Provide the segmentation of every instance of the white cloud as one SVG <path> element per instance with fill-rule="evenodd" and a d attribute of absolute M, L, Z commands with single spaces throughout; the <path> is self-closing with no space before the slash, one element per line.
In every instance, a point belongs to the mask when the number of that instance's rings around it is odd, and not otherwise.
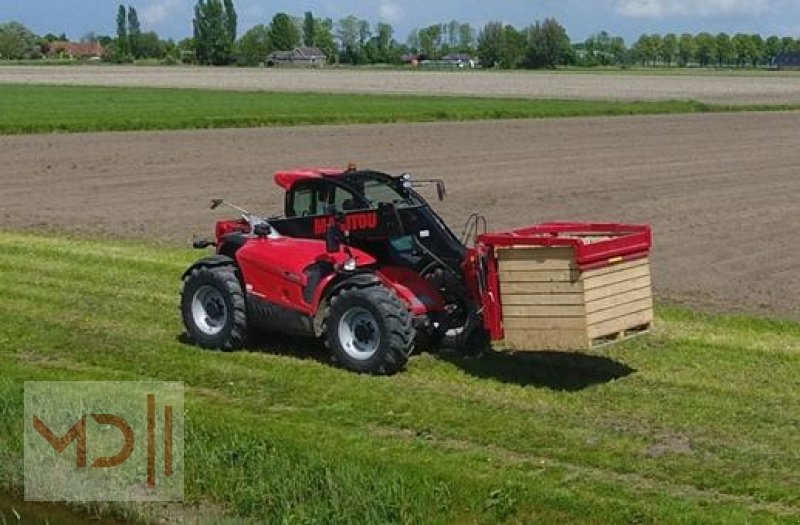
<path fill-rule="evenodd" d="M 727 15 L 761 15 L 770 9 L 772 0 L 618 0 L 617 5 L 617 12 L 625 16 L 637 18 L 660 18 L 672 16 L 704 16 Z"/>
<path fill-rule="evenodd" d="M 144 25 L 152 26 L 156 26 L 168 20 L 169 18 L 186 11 L 186 5 L 185 0 L 160 0 L 150 4 L 143 9 L 141 15 L 141 20 Z"/>
<path fill-rule="evenodd" d="M 400 6 L 391 0 L 383 0 L 380 4 L 378 12 L 380 18 L 392 22 L 396 22 L 402 19 L 402 12 Z"/>

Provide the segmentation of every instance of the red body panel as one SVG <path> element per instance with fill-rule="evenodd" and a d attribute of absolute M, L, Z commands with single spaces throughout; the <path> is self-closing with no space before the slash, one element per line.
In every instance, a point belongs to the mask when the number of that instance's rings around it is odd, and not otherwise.
<path fill-rule="evenodd" d="M 391 288 L 408 304 L 413 315 L 420 316 L 431 312 L 440 311 L 444 308 L 445 304 L 441 294 L 426 280 L 417 273 L 410 269 L 402 267 L 383 267 L 378 270 L 377 274 L 386 285 Z"/>
<path fill-rule="evenodd" d="M 477 241 L 488 246 L 567 246 L 575 248 L 576 262 L 581 270 L 585 270 L 605 266 L 612 259 L 633 259 L 648 255 L 652 245 L 652 228 L 648 225 L 635 225 L 611 223 L 545 223 L 539 225 L 501 232 L 480 235 Z M 600 242 L 586 243 L 576 235 L 606 235 L 612 238 Z"/>
<path fill-rule="evenodd" d="M 308 267 L 319 262 L 331 263 L 337 269 L 350 258 L 345 252 L 331 254 L 326 251 L 326 242 L 318 240 L 287 238 L 271 239 L 254 237 L 238 250 L 236 257 L 247 287 L 247 292 L 273 304 L 311 316 L 315 315 L 328 288 L 342 274 L 334 273 L 323 278 L 317 286 L 310 303 L 306 301 L 303 292 L 308 283 L 308 277 L 305 272 Z M 374 270 L 377 277 L 388 287 L 394 290 L 408 305 L 413 315 L 420 316 L 444 309 L 444 302 L 438 291 L 418 274 L 409 269 L 401 267 L 381 267 Z M 367 253 L 354 248 L 349 248 L 359 269 L 376 266 L 377 260 Z"/>
<path fill-rule="evenodd" d="M 316 304 L 304 302 L 303 290 L 309 280 L 304 272 L 309 266 L 319 262 L 329 262 L 336 267 L 349 259 L 348 255 L 343 252 L 331 254 L 326 251 L 326 242 L 317 240 L 285 238 L 277 239 L 253 238 L 237 252 L 236 257 L 246 283 L 248 292 L 279 306 L 311 315 L 316 312 Z M 374 265 L 376 261 L 371 255 L 356 249 L 350 249 L 359 267 Z"/>
<path fill-rule="evenodd" d="M 234 233 L 240 233 L 249 234 L 251 228 L 248 222 L 242 219 L 237 220 L 226 220 L 217 222 L 215 230 L 215 236 L 217 244 L 220 244 L 225 236 Z"/>
<path fill-rule="evenodd" d="M 344 175 L 345 171 L 340 168 L 300 168 L 295 170 L 276 172 L 275 179 L 276 184 L 287 191 L 291 189 L 296 183 L 305 180 Z"/>

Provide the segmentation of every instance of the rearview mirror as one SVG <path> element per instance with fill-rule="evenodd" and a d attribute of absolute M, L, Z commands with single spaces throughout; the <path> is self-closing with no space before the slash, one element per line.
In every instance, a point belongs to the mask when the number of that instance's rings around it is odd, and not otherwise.
<path fill-rule="evenodd" d="M 446 195 L 446 188 L 445 184 L 443 180 L 439 180 L 436 182 L 437 192 L 437 193 L 439 201 L 443 201 L 445 199 Z"/>

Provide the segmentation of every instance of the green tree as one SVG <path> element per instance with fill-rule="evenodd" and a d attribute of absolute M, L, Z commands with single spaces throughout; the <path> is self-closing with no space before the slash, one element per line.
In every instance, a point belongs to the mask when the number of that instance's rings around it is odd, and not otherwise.
<path fill-rule="evenodd" d="M 389 24 L 381 22 L 377 24 L 375 41 L 378 54 L 378 62 L 388 63 L 392 63 L 393 49 L 395 44 L 393 39 L 394 31 L 393 27 Z"/>
<path fill-rule="evenodd" d="M 782 42 L 781 51 L 784 52 L 792 52 L 797 50 L 797 42 L 791 37 L 782 37 L 781 44 Z"/>
<path fill-rule="evenodd" d="M 737 67 L 741 68 L 751 63 L 756 53 L 753 40 L 750 35 L 739 33 L 734 36 L 732 41 L 733 53 L 736 58 L 736 63 Z"/>
<path fill-rule="evenodd" d="M 118 9 L 117 22 L 117 32 L 116 57 L 117 61 L 124 61 L 130 54 L 130 43 L 128 33 L 128 27 L 127 12 L 124 5 L 120 5 Z"/>
<path fill-rule="evenodd" d="M 226 33 L 227 45 L 231 50 L 237 38 L 238 24 L 238 17 L 232 0 L 224 0 L 223 6 L 224 8 L 224 13 Z"/>
<path fill-rule="evenodd" d="M 263 63 L 272 51 L 272 47 L 269 28 L 262 24 L 259 24 L 249 30 L 237 41 L 236 48 L 236 61 L 238 65 L 245 66 L 256 66 Z"/>
<path fill-rule="evenodd" d="M 140 58 L 145 58 L 160 59 L 164 58 L 166 54 L 165 43 L 162 41 L 157 33 L 153 31 L 141 33 L 138 39 L 138 46 Z"/>
<path fill-rule="evenodd" d="M 686 67 L 695 56 L 697 49 L 695 40 L 692 34 L 685 33 L 679 38 L 678 45 L 678 61 L 680 66 Z"/>
<path fill-rule="evenodd" d="M 301 37 L 300 32 L 291 17 L 285 13 L 277 13 L 273 18 L 270 30 L 270 40 L 274 49 L 281 51 L 289 51 L 301 44 Z"/>
<path fill-rule="evenodd" d="M 460 23 L 455 19 L 450 21 L 447 25 L 447 43 L 451 49 L 457 48 L 459 45 L 459 37 Z"/>
<path fill-rule="evenodd" d="M 506 25 L 503 29 L 503 39 L 501 51 L 500 66 L 506 69 L 511 69 L 519 67 L 522 63 L 525 57 L 527 38 L 524 32 L 518 31 L 513 25 Z"/>
<path fill-rule="evenodd" d="M 733 43 L 729 35 L 723 32 L 718 34 L 715 39 L 715 46 L 713 51 L 713 55 L 719 67 L 723 67 L 724 65 L 729 64 L 735 55 Z"/>
<path fill-rule="evenodd" d="M 359 43 L 362 48 L 368 43 L 372 35 L 370 26 L 369 21 L 365 20 L 359 20 L 358 25 Z"/>
<path fill-rule="evenodd" d="M 181 40 L 176 44 L 178 59 L 183 63 L 197 63 L 197 47 L 195 38 L 190 37 Z"/>
<path fill-rule="evenodd" d="M 662 38 L 658 35 L 647 35 L 645 34 L 640 36 L 640 37 L 634 45 L 633 52 L 637 59 L 644 65 L 656 66 L 659 59 L 662 53 Z"/>
<path fill-rule="evenodd" d="M 627 60 L 627 48 L 623 37 L 612 37 L 609 43 L 609 52 L 614 63 L 618 65 L 626 64 Z"/>
<path fill-rule="evenodd" d="M 225 4 L 220 0 L 199 0 L 195 7 L 194 30 L 194 44 L 197 62 L 201 64 L 214 65 L 223 65 L 230 62 L 232 55 L 234 40 L 231 33 L 231 26 L 232 14 L 226 11 L 226 4 L 233 5 L 226 0 Z"/>
<path fill-rule="evenodd" d="M 360 40 L 360 31 L 361 27 L 360 20 L 356 17 L 351 15 L 340 20 L 337 25 L 337 36 L 341 44 L 341 48 L 342 60 L 347 63 L 356 64 L 362 63 L 365 59 L 363 50 Z"/>
<path fill-rule="evenodd" d="M 776 59 L 779 54 L 781 53 L 782 47 L 781 39 L 777 36 L 774 35 L 767 38 L 765 45 L 766 51 L 766 56 L 767 60 L 771 62 Z"/>
<path fill-rule="evenodd" d="M 15 21 L 0 24 L 0 58 L 7 59 L 18 59 L 29 58 L 38 52 L 36 48 L 37 38 L 35 34 L 22 24 Z"/>
<path fill-rule="evenodd" d="M 438 56 L 442 41 L 442 26 L 437 24 L 419 30 L 420 48 L 421 53 L 429 59 L 436 59 Z"/>
<path fill-rule="evenodd" d="M 303 44 L 308 47 L 312 47 L 316 45 L 316 32 L 317 24 L 312 12 L 309 11 L 304 14 L 303 29 Z"/>
<path fill-rule="evenodd" d="M 696 49 L 696 57 L 697 61 L 701 67 L 706 67 L 710 65 L 712 59 L 715 55 L 716 43 L 715 37 L 708 33 L 704 32 L 697 35 L 695 39 Z"/>
<path fill-rule="evenodd" d="M 315 34 L 316 46 L 326 53 L 328 61 L 332 63 L 336 61 L 338 57 L 338 47 L 334 38 L 333 29 L 334 25 L 332 20 L 329 18 L 323 19 L 317 18 L 315 21 Z"/>
<path fill-rule="evenodd" d="M 526 65 L 533 68 L 554 68 L 558 65 L 565 63 L 567 57 L 571 49 L 570 40 L 564 27 L 554 19 L 548 18 L 541 22 L 536 22 L 528 31 L 528 42 L 526 54 Z"/>
<path fill-rule="evenodd" d="M 764 62 L 766 55 L 766 43 L 762 36 L 758 34 L 750 35 L 752 55 L 751 56 L 751 63 L 754 68 L 757 67 Z"/>
<path fill-rule="evenodd" d="M 476 40 L 476 30 L 468 23 L 464 23 L 459 26 L 459 44 L 458 42 L 459 51 L 466 53 L 474 52 Z"/>
<path fill-rule="evenodd" d="M 660 60 L 668 66 L 666 67 L 671 67 L 678 54 L 678 40 L 675 34 L 667 34 L 662 38 L 659 52 Z"/>
<path fill-rule="evenodd" d="M 140 48 L 141 28 L 137 12 L 134 7 L 128 7 L 128 35 L 131 54 L 136 58 L 142 58 L 142 53 Z"/>
<path fill-rule="evenodd" d="M 503 24 L 499 22 L 489 22 L 484 27 L 479 34 L 477 42 L 477 54 L 482 65 L 489 68 L 498 66 L 502 59 L 504 43 L 504 36 L 505 34 Z"/>

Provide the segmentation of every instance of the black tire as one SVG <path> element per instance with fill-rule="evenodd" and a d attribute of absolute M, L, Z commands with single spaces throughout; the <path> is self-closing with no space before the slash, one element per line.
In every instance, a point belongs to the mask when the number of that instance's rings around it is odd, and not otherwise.
<path fill-rule="evenodd" d="M 381 285 L 373 285 L 366 287 L 355 287 L 347 288 L 330 298 L 328 315 L 323 324 L 323 336 L 327 347 L 331 350 L 334 360 L 343 367 L 354 372 L 377 375 L 393 375 L 404 367 L 414 348 L 415 331 L 412 322 L 412 316 L 405 303 L 393 292 Z M 358 337 L 360 329 L 364 337 Z M 351 318 L 356 325 L 351 327 Z"/>
<path fill-rule="evenodd" d="M 182 316 L 188 337 L 202 348 L 228 352 L 238 350 L 244 346 L 247 334 L 247 319 L 245 298 L 236 268 L 230 265 L 211 267 L 199 267 L 192 270 L 184 280 L 181 305 Z"/>

